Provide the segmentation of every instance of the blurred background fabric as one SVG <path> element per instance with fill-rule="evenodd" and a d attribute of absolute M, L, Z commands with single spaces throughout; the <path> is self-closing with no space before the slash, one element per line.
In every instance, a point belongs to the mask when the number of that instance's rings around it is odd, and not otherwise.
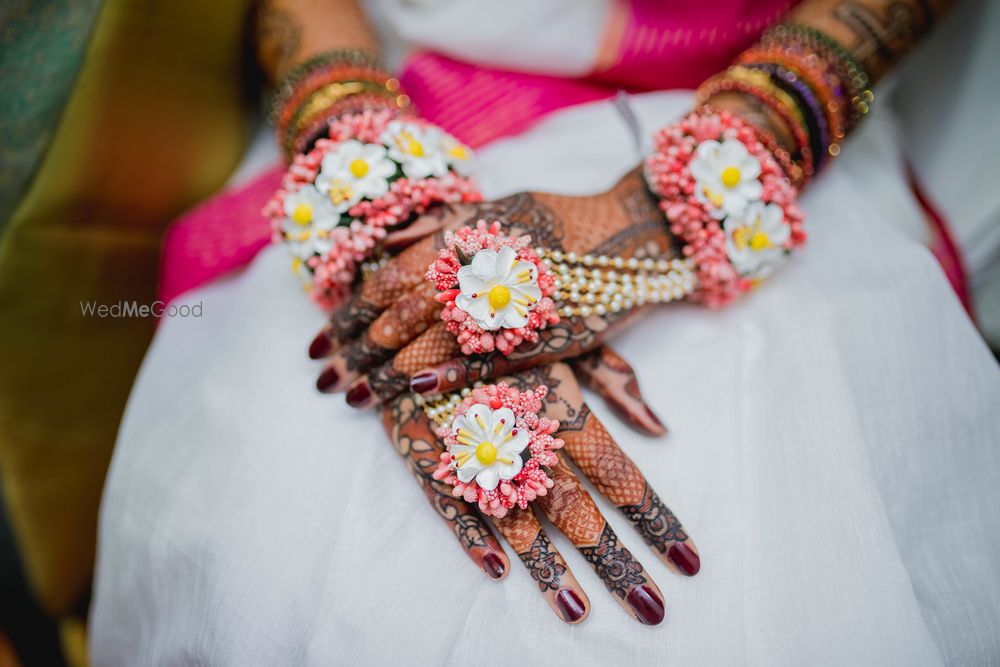
<path fill-rule="evenodd" d="M 212 2 L 111 0 L 101 3 L 19 2 L 3 4 L 3 187 L 4 228 L 0 246 L 0 461 L 5 502 L 30 584 L 45 608 L 55 614 L 69 610 L 89 588 L 93 563 L 97 508 L 108 461 L 124 402 L 155 325 L 152 320 L 82 317 L 80 301 L 150 303 L 155 295 L 159 247 L 164 228 L 176 214 L 218 188 L 236 166 L 248 138 L 248 115 L 244 88 L 242 40 L 247 1 Z"/>

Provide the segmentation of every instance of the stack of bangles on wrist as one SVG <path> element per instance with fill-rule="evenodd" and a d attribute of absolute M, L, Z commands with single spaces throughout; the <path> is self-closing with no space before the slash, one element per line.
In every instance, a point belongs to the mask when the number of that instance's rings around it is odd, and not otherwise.
<path fill-rule="evenodd" d="M 782 119 L 794 137 L 797 149 L 790 155 L 783 155 L 784 151 L 775 152 L 779 160 L 793 162 L 784 167 L 795 187 L 800 187 L 840 152 L 843 139 L 868 111 L 874 98 L 870 86 L 870 79 L 856 59 L 840 44 L 814 27 L 794 24 L 780 24 L 769 29 L 759 42 L 741 54 L 734 66 L 705 82 L 698 90 L 698 102 L 710 103 L 712 97 L 722 92 L 737 91 L 756 98 Z"/>
<path fill-rule="evenodd" d="M 409 105 L 409 98 L 401 92 L 399 81 L 387 73 L 379 58 L 374 54 L 363 50 L 343 49 L 320 54 L 302 63 L 291 70 L 280 85 L 273 99 L 269 120 L 275 126 L 277 138 L 287 160 L 311 148 L 312 142 L 324 133 L 329 119 L 350 112 L 356 112 L 371 107 L 393 107 L 404 111 Z"/>

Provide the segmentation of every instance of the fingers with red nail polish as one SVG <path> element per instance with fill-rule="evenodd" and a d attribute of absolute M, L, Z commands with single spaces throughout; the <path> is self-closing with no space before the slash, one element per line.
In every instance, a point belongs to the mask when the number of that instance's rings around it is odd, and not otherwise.
<path fill-rule="evenodd" d="M 581 622 L 589 613 L 589 600 L 558 550 L 551 542 L 532 510 L 516 508 L 502 518 L 494 518 L 493 524 L 515 551 L 537 584 L 540 591 L 554 612 L 564 621 L 571 624 Z"/>

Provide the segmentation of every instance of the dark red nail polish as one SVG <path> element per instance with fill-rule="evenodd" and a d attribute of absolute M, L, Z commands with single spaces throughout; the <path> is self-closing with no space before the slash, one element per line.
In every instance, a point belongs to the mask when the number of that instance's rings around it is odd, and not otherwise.
<path fill-rule="evenodd" d="M 664 619 L 664 606 L 662 601 L 659 597 L 652 589 L 645 585 L 640 585 L 633 589 L 626 598 L 628 603 L 640 622 L 647 625 L 658 625 Z"/>
<path fill-rule="evenodd" d="M 571 623 L 580 619 L 584 614 L 586 609 L 578 595 L 572 589 L 563 589 L 557 595 L 555 600 L 561 614 L 566 621 Z"/>
<path fill-rule="evenodd" d="M 410 385 L 411 391 L 420 394 L 428 393 L 437 388 L 438 383 L 438 379 L 436 374 L 432 372 L 423 372 L 411 378 Z"/>
<path fill-rule="evenodd" d="M 323 330 L 314 338 L 309 347 L 308 354 L 311 359 L 319 359 L 324 357 L 330 352 L 332 345 L 327 331 Z"/>
<path fill-rule="evenodd" d="M 487 553 L 483 559 L 483 568 L 488 576 L 495 580 L 499 579 L 503 576 L 505 569 L 503 561 L 496 553 Z"/>
<path fill-rule="evenodd" d="M 364 407 L 369 403 L 372 396 L 371 390 L 367 381 L 363 381 L 350 388 L 346 396 L 346 401 L 351 407 L 358 408 Z"/>
<path fill-rule="evenodd" d="M 316 384 L 319 391 L 324 392 L 328 392 L 339 382 L 339 374 L 334 367 L 327 367 L 318 378 Z"/>
<path fill-rule="evenodd" d="M 652 410 L 647 404 L 645 409 L 647 415 L 651 421 L 664 431 L 668 430 L 663 423 L 659 418 Z"/>
<path fill-rule="evenodd" d="M 700 568 L 700 559 L 697 553 L 684 543 L 679 542 L 672 545 L 668 551 L 668 559 L 684 573 L 688 576 L 693 576 L 699 572 Z"/>

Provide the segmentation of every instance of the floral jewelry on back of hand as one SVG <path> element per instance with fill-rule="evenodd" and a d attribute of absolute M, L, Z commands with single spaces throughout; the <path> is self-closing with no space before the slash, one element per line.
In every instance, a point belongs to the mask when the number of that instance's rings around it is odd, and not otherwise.
<path fill-rule="evenodd" d="M 274 239 L 285 244 L 293 254 L 293 269 L 305 280 L 312 298 L 325 307 L 335 307 L 347 294 L 363 263 L 374 257 L 378 245 L 388 232 L 403 227 L 435 204 L 481 201 L 482 196 L 470 176 L 472 151 L 448 133 L 431 124 L 388 108 L 344 115 L 330 123 L 328 138 L 319 139 L 309 153 L 297 155 L 283 178 L 281 187 L 264 209 L 264 214 L 271 219 Z"/>
<path fill-rule="evenodd" d="M 559 429 L 559 421 L 538 416 L 548 389 L 544 384 L 532 390 L 520 391 L 503 383 L 492 385 L 483 385 L 464 392 L 464 398 L 446 397 L 439 400 L 441 407 L 424 409 L 439 426 L 437 434 L 447 446 L 432 476 L 453 486 L 453 495 L 477 504 L 484 515 L 502 517 L 515 506 L 525 509 L 530 501 L 546 494 L 554 484 L 546 469 L 558 463 L 555 451 L 563 446 L 563 441 L 552 436 Z"/>

